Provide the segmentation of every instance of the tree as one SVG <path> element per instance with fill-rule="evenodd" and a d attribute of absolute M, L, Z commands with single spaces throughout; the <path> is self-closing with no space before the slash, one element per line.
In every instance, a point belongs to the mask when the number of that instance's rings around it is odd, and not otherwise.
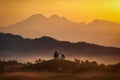
<path fill-rule="evenodd" d="M 39 59 L 34 62 L 39 63 L 43 60 Z"/>
<path fill-rule="evenodd" d="M 65 58 L 64 54 L 62 54 L 61 57 L 63 60 Z"/>
<path fill-rule="evenodd" d="M 89 64 L 90 62 L 87 60 L 85 60 L 85 64 Z"/>
<path fill-rule="evenodd" d="M 59 57 L 59 53 L 56 51 L 54 54 L 54 59 L 58 59 Z"/>
<path fill-rule="evenodd" d="M 78 59 L 74 59 L 75 62 L 80 63 L 80 60 Z"/>

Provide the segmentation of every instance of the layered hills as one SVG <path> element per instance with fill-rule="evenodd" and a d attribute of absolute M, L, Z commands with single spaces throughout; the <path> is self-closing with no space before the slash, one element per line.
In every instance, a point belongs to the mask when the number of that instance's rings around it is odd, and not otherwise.
<path fill-rule="evenodd" d="M 56 38 L 60 40 L 68 40 L 73 42 L 80 41 L 86 41 L 86 42 L 98 44 L 107 46 L 111 46 L 120 47 L 120 37 L 119 39 L 120 33 L 120 24 L 113 22 L 103 20 L 99 20 L 97 19 L 93 21 L 90 23 L 86 24 L 81 22 L 82 23 L 79 23 L 73 22 L 64 17 L 61 17 L 57 15 L 53 15 L 50 17 L 45 17 L 44 15 L 40 14 L 36 14 L 34 15 L 33 15 L 24 20 L 17 23 L 12 24 L 8 26 L 2 27 L 0 27 L 0 32 L 10 33 L 20 35 L 26 38 L 38 38 L 44 36 L 51 36 Z"/>
<path fill-rule="evenodd" d="M 19 57 L 36 56 L 40 56 L 44 55 L 46 57 L 50 56 L 49 57 L 53 55 L 54 51 L 59 51 L 63 53 L 65 53 L 65 54 L 68 58 L 71 57 L 76 57 L 74 56 L 80 57 L 85 56 L 94 57 L 92 56 L 99 57 L 110 57 L 112 60 L 114 57 L 114 60 L 118 59 L 119 56 L 120 58 L 120 48 L 114 47 L 108 47 L 95 44 L 88 43 L 84 42 L 75 42 L 77 43 L 66 41 L 62 41 L 55 39 L 51 37 L 45 36 L 38 38 L 32 39 L 24 38 L 18 35 L 9 34 L 5 33 L 0 33 L 0 56 L 3 57 L 9 57 L 13 56 L 14 57 Z"/>

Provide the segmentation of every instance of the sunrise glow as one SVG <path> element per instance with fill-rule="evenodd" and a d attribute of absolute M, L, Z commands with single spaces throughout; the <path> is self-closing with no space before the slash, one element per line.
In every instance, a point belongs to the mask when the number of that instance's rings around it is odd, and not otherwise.
<path fill-rule="evenodd" d="M 120 1 L 118 0 L 85 0 L 0 0 L 0 26 L 4 26 L 12 24 L 16 22 L 18 22 L 25 19 L 26 18 L 34 14 L 38 14 L 39 13 L 43 14 L 47 17 L 48 17 L 54 14 L 58 14 L 57 15 L 66 17 L 70 20 L 77 22 L 83 22 L 88 23 L 94 20 L 95 19 L 99 19 L 111 21 L 120 23 L 120 17 L 119 19 L 120 13 Z"/>

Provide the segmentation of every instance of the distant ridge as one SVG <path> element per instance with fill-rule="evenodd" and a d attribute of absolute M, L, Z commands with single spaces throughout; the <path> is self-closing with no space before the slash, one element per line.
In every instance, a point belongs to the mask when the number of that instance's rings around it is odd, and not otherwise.
<path fill-rule="evenodd" d="M 20 22 L 4 27 L 0 27 L 0 32 L 7 33 L 15 34 L 20 35 L 26 38 L 36 38 L 44 35 L 53 36 L 61 40 L 68 40 L 73 42 L 76 41 L 86 41 L 86 42 L 98 44 L 108 46 L 113 46 L 120 47 L 120 37 L 119 39 L 120 33 L 120 24 L 113 22 L 103 20 L 99 20 L 97 19 L 93 21 L 90 23 L 86 24 L 81 22 L 82 23 L 79 23 L 73 22 L 64 17 L 61 17 L 57 15 L 53 15 L 49 17 L 45 17 L 44 15 L 40 14 L 35 14 Z"/>
<path fill-rule="evenodd" d="M 45 36 L 40 38 L 32 39 L 25 39 L 20 36 L 16 35 L 9 34 L 5 33 L 0 33 L 0 56 L 19 55 L 24 55 L 22 56 L 29 55 L 42 55 L 42 52 L 46 52 L 43 54 L 50 55 L 47 53 L 52 52 L 54 52 L 56 50 L 62 51 L 69 54 L 70 55 L 75 55 L 94 56 L 120 56 L 120 48 L 112 47 L 106 47 L 94 44 L 92 44 L 84 42 L 80 42 L 74 43 L 66 41 L 60 41 L 50 37 Z M 34 52 L 38 52 L 35 54 L 31 54 L 31 52 L 33 53 Z M 8 52 L 9 52 L 9 54 L 5 53 Z"/>

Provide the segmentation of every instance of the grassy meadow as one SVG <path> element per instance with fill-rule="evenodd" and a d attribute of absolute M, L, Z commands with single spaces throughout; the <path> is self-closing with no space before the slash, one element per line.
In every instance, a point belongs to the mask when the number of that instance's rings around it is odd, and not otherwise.
<path fill-rule="evenodd" d="M 16 62 L 17 61 L 1 61 L 0 64 L 0 80 L 120 80 L 120 63 L 111 65 L 100 64 L 96 64 L 98 63 L 94 61 L 92 62 L 87 61 L 89 60 L 84 61 L 74 60 L 76 61 L 62 60 L 57 60 L 53 59 L 53 60 L 44 61 L 40 60 L 37 60 L 36 63 L 32 64 L 33 63 L 28 63 L 24 64 Z"/>

